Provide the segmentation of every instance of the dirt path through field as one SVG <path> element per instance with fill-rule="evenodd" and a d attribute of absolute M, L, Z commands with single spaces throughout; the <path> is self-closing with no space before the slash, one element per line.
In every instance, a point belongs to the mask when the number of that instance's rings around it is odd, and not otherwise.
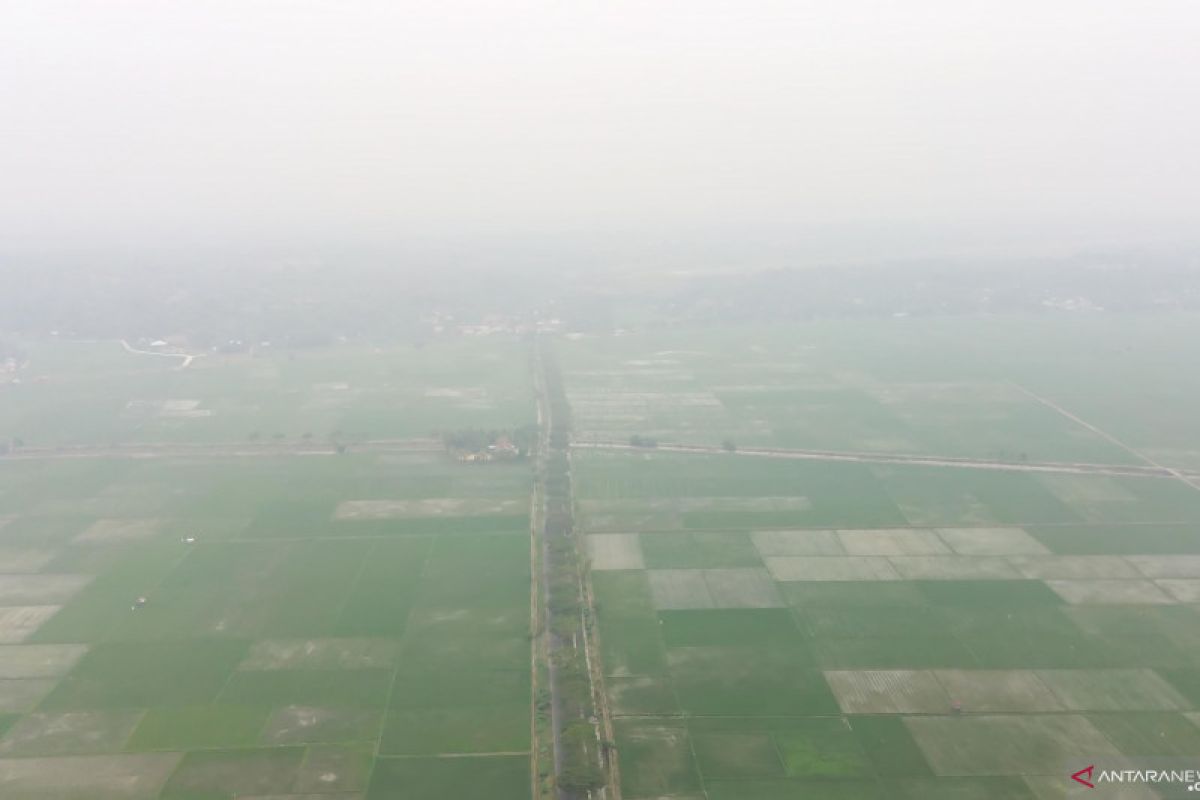
<path fill-rule="evenodd" d="M 1139 456 L 1148 462 L 1148 466 L 1061 462 L 1013 462 L 992 460 L 901 454 L 773 448 L 741 447 L 731 452 L 719 446 L 661 443 L 652 448 L 612 442 L 577 441 L 572 443 L 573 448 L 647 453 L 656 451 L 687 454 L 718 455 L 826 461 L 833 461 L 884 464 L 906 464 L 943 467 L 1046 473 L 1093 474 L 1113 476 L 1179 478 L 1191 483 L 1190 474 L 1166 467 Z"/>

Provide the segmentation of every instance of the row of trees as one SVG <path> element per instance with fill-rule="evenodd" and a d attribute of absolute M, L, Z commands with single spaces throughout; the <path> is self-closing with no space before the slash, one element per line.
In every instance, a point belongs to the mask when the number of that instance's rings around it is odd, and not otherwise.
<path fill-rule="evenodd" d="M 485 452 L 500 443 L 507 442 L 515 449 L 517 455 L 522 458 L 527 457 L 533 450 L 536 444 L 538 430 L 536 425 L 528 424 L 511 429 L 464 428 L 443 431 L 438 434 L 447 450 L 454 452 Z"/>
<path fill-rule="evenodd" d="M 582 595 L 583 566 L 573 521 L 571 473 L 568 451 L 570 435 L 570 410 L 557 366 L 545 353 L 543 371 L 551 422 L 548 434 L 548 451 L 542 465 L 545 491 L 545 531 L 550 579 L 548 589 L 548 621 L 551 647 L 550 657 L 555 669 L 556 685 L 563 722 L 558 744 L 563 759 L 557 786 L 572 792 L 591 792 L 605 785 L 605 775 L 601 767 L 602 756 L 594 722 L 595 712 L 592 683 L 585 657 L 584 643 L 590 619 Z"/>
<path fill-rule="evenodd" d="M 629 446 L 640 448 L 656 448 L 659 442 L 656 438 L 639 434 L 630 435 L 629 442 Z M 736 452 L 738 446 L 731 438 L 727 438 L 722 441 L 721 445 L 724 450 L 728 452 Z"/>

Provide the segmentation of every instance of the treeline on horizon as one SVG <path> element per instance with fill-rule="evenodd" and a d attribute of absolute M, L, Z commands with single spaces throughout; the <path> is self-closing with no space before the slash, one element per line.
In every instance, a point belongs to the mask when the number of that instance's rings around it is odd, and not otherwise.
<path fill-rule="evenodd" d="M 782 321 L 820 318 L 988 313 L 1035 313 L 1200 310 L 1200 256 L 1155 257 L 1127 254 L 993 264 L 948 261 L 684 274 L 584 273 L 568 264 L 561 270 L 440 269 L 430 270 L 310 263 L 284 263 L 255 267 L 240 263 L 178 269 L 156 263 L 81 265 L 0 260 L 8 284 L 0 296 L 0 334 L 143 340 L 177 337 L 194 349 L 260 343 L 299 348 L 370 339 L 419 343 L 458 332 L 463 327 L 499 321 L 513 329 L 553 318 L 564 330 L 603 334 L 624 326 Z"/>

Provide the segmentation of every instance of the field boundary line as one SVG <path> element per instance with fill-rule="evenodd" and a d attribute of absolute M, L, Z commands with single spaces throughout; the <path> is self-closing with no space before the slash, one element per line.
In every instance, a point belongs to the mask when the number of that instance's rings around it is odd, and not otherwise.
<path fill-rule="evenodd" d="M 1112 435 L 1076 415 L 1050 400 L 1013 381 L 1012 385 L 1028 396 L 1070 420 L 1092 432 L 1154 467 L 1165 471 L 1175 478 L 1194 489 L 1200 491 L 1200 483 L 1196 483 L 1183 472 L 1177 469 L 1162 464 L 1123 442 Z"/>
<path fill-rule="evenodd" d="M 1119 476 L 1118 477 L 1175 478 L 1187 479 L 1179 471 L 1157 464 L 1127 466 L 1083 463 L 1035 462 L 1012 462 L 948 458 L 935 456 L 900 455 L 881 453 L 869 453 L 751 448 L 739 448 L 735 451 L 729 451 L 717 446 L 661 443 L 654 447 L 643 447 L 612 442 L 579 441 L 571 443 L 573 449 L 647 454 L 657 452 L 691 455 L 719 455 L 731 457 L 748 457 L 874 464 L 903 465 L 1022 472 Z"/>
<path fill-rule="evenodd" d="M 400 754 L 377 756 L 379 760 L 396 759 L 394 760 L 435 758 L 444 759 L 514 757 L 528 755 L 527 751 L 494 751 L 493 752 L 463 753 L 404 754 Z"/>
<path fill-rule="evenodd" d="M 372 562 L 373 553 L 378 547 L 378 541 L 364 537 L 358 541 L 371 541 L 370 545 L 366 547 L 357 570 L 347 589 L 346 594 L 339 606 L 336 619 L 341 619 L 350 603 L 356 589 L 367 569 L 368 564 Z"/>
<path fill-rule="evenodd" d="M 583 600 L 581 612 L 587 619 L 581 619 L 585 658 L 589 668 L 595 708 L 599 713 L 600 725 L 605 737 L 605 743 L 614 745 L 610 747 L 602 746 L 609 778 L 607 789 L 613 800 L 621 800 L 620 754 L 615 745 L 615 730 L 612 721 L 612 713 L 609 705 L 603 665 L 603 652 L 592 580 L 591 560 L 587 552 L 587 533 L 577 529 L 573 534 L 577 539 L 576 545 L 581 566 L 581 579 L 580 586 Z M 572 482 L 572 493 L 574 496 L 574 482 Z M 573 495 L 572 504 L 576 503 Z"/>
<path fill-rule="evenodd" d="M 538 508 L 540 501 L 540 483 L 535 478 L 530 496 L 530 651 L 530 663 L 531 677 L 529 711 L 530 717 L 530 787 L 532 800 L 540 800 L 542 795 L 540 782 L 539 763 L 541 750 L 538 727 L 537 707 L 542 640 L 542 611 L 539 598 L 540 590 L 538 551 L 541 543 L 538 534 L 539 519 Z"/>
<path fill-rule="evenodd" d="M 181 371 L 186 368 L 197 358 L 205 356 L 205 353 L 193 354 L 150 351 L 133 348 L 125 339 L 121 339 L 120 343 L 127 353 L 133 354 L 184 359 L 176 368 Z"/>
<path fill-rule="evenodd" d="M 369 791 L 375 768 L 381 759 L 385 757 L 380 755 L 380 751 L 387 726 L 389 713 L 399 674 L 401 668 L 399 664 L 394 667 L 392 677 L 383 707 L 379 733 L 375 740 L 374 757 L 366 778 L 365 785 Z M 434 550 L 437 537 L 431 536 L 417 580 L 418 587 L 423 579 Z M 404 633 L 399 639 L 401 649 L 409 631 L 406 623 Z M 412 608 L 410 608 L 406 615 L 411 618 Z"/>

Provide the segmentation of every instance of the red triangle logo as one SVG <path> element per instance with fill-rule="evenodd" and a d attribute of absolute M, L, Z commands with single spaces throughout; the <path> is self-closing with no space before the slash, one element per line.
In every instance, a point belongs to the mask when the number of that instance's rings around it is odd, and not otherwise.
<path fill-rule="evenodd" d="M 1095 768 L 1093 764 L 1072 774 L 1070 777 L 1075 781 L 1089 788 L 1095 788 L 1091 780 Z"/>

